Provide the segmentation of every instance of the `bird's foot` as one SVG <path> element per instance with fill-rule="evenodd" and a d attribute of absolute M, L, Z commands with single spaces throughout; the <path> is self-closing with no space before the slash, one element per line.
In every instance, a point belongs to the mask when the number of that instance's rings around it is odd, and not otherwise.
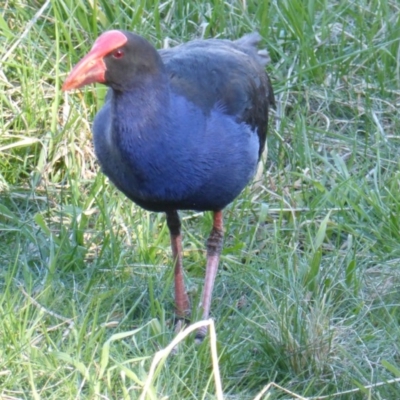
<path fill-rule="evenodd" d="M 206 326 L 204 326 L 200 328 L 196 331 L 195 339 L 195 343 L 198 345 L 199 345 L 203 342 L 205 337 L 207 333 L 208 327 Z"/>
<path fill-rule="evenodd" d="M 191 321 L 190 322 L 189 316 L 185 317 L 179 316 L 180 315 L 175 315 L 174 320 L 174 327 L 175 325 L 174 331 L 176 335 L 178 333 L 186 327 L 190 325 Z"/>
<path fill-rule="evenodd" d="M 190 314 L 189 315 L 188 313 L 186 317 L 179 316 L 181 315 L 176 314 L 173 321 L 174 325 L 174 330 L 175 334 L 177 334 L 183 330 L 190 325 L 191 325 Z M 207 326 L 203 326 L 196 331 L 195 336 L 195 342 L 197 345 L 201 344 L 206 336 L 208 331 L 208 327 Z"/>

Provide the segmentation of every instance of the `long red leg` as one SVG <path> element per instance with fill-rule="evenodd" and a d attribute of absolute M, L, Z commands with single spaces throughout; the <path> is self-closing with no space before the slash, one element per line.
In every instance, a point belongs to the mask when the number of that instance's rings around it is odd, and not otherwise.
<path fill-rule="evenodd" d="M 224 233 L 223 228 L 223 216 L 222 211 L 215 211 L 213 218 L 213 227 L 207 242 L 207 260 L 205 280 L 201 305 L 203 309 L 202 318 L 208 320 L 210 309 L 213 289 L 219 263 L 220 256 L 222 249 Z M 206 328 L 202 328 L 197 332 L 196 337 L 200 339 L 204 338 L 206 332 Z"/>
<path fill-rule="evenodd" d="M 185 289 L 184 280 L 182 260 L 182 248 L 181 225 L 177 211 L 171 211 L 166 213 L 167 219 L 167 223 L 170 233 L 171 245 L 174 263 L 174 272 L 175 294 L 175 299 L 176 315 L 181 318 L 187 317 L 190 312 L 190 304 L 188 296 Z"/>

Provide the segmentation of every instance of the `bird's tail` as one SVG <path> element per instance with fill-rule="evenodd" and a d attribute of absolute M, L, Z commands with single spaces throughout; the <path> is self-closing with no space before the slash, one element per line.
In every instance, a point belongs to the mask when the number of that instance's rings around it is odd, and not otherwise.
<path fill-rule="evenodd" d="M 262 36 L 257 32 L 252 32 L 254 33 L 247 34 L 242 37 L 234 42 L 237 45 L 247 53 L 254 55 L 263 66 L 267 65 L 271 60 L 268 51 L 265 49 L 258 49 L 259 44 L 262 40 Z"/>

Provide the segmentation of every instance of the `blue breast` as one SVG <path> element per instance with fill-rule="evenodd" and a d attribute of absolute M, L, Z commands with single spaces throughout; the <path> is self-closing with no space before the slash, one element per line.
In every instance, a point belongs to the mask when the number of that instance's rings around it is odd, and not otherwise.
<path fill-rule="evenodd" d="M 239 194 L 254 174 L 258 160 L 259 142 L 256 132 L 243 122 L 236 122 L 234 117 L 224 114 L 222 109 L 218 106 L 206 113 L 183 97 L 169 92 L 163 105 L 147 104 L 141 99 L 136 99 L 134 93 L 111 93 L 108 97 L 108 101 L 96 116 L 93 128 L 95 151 L 104 172 L 115 185 L 128 197 L 143 208 L 153 211 L 165 211 L 181 209 L 204 210 L 221 210 Z M 141 109 L 136 106 L 140 100 Z"/>

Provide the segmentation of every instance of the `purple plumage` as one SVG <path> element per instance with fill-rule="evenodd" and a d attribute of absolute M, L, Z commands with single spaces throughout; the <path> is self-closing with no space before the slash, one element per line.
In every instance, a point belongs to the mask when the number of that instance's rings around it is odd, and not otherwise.
<path fill-rule="evenodd" d="M 93 128 L 95 151 L 104 172 L 117 187 L 130 199 L 147 210 L 166 212 L 175 266 L 175 288 L 176 310 L 178 316 L 185 317 L 189 311 L 189 302 L 183 283 L 180 224 L 177 210 L 188 209 L 214 212 L 214 226 L 207 244 L 207 260 L 206 279 L 202 302 L 203 318 L 208 318 L 213 284 L 218 265 L 223 236 L 222 209 L 236 198 L 253 176 L 265 144 L 269 107 L 275 103 L 270 81 L 264 69 L 266 54 L 256 50 L 260 37 L 255 32 L 236 41 L 211 39 L 192 41 L 177 47 L 158 51 L 142 37 L 126 31 L 109 31 L 100 36 L 89 53 L 75 67 L 63 85 L 63 90 L 77 88 L 93 82 L 102 82 L 110 87 L 105 104 L 95 118 Z"/>

